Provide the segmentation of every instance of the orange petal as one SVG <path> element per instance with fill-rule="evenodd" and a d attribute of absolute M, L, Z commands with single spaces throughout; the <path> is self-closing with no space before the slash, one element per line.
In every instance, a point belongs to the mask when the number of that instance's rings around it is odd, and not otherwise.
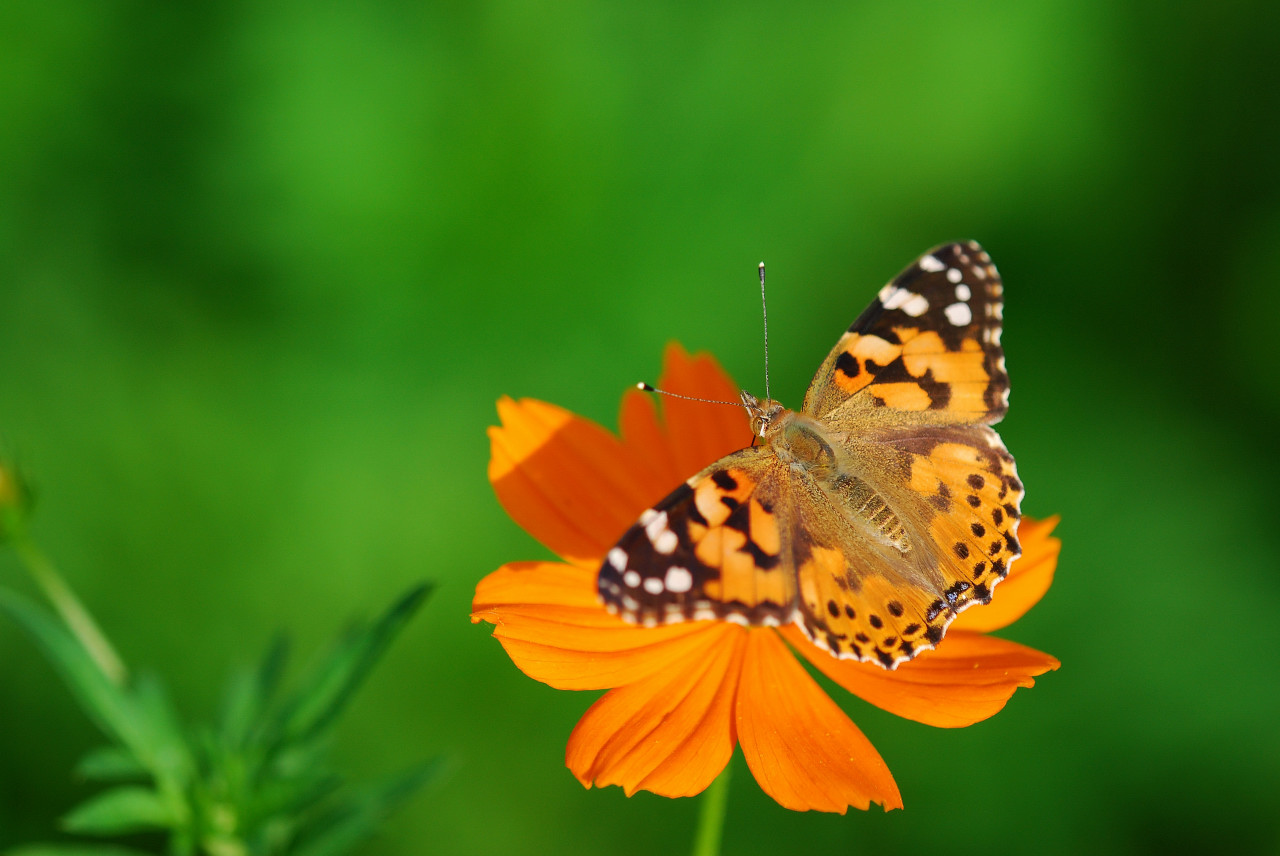
<path fill-rule="evenodd" d="M 874 801 L 889 809 L 902 807 L 901 797 L 891 774 L 876 750 L 836 704 L 818 686 L 772 630 L 757 630 L 750 632 L 736 707 L 738 735 L 748 764 L 762 789 L 783 806 L 795 810 L 817 810 L 844 813 L 850 805 L 864 810 Z"/>
<path fill-rule="evenodd" d="M 1005 627 L 1017 620 L 1041 599 L 1052 583 L 1062 541 L 1049 535 L 1061 519 L 1056 515 L 1043 521 L 1023 517 L 1017 534 L 1024 553 L 1012 564 L 1009 574 L 995 589 L 990 604 L 973 606 L 960 614 L 950 626 L 949 633 L 959 630 L 979 632 L 987 632 Z"/>
<path fill-rule="evenodd" d="M 669 440 L 681 479 L 686 479 L 721 457 L 750 445 L 752 437 L 749 420 L 743 408 L 687 401 L 667 397 L 662 403 Z M 735 403 L 740 401 L 738 389 L 712 356 L 705 353 L 691 356 L 678 344 L 670 343 L 664 353 L 664 369 L 659 381 L 660 388 L 683 395 Z"/>
<path fill-rule="evenodd" d="M 477 586 L 472 608 L 477 613 L 493 607 L 507 607 L 520 604 L 543 604 L 594 608 L 604 611 L 595 588 L 596 573 L 580 567 L 556 562 L 530 562 L 510 563 L 484 577 Z"/>
<path fill-rule="evenodd" d="M 650 628 L 630 624 L 607 612 L 595 597 L 593 573 L 571 565 L 546 561 L 509 564 L 489 575 L 478 585 L 471 618 L 474 624 L 486 620 L 494 625 L 494 633 L 518 668 L 530 677 L 561 689 L 600 689 L 626 685 L 685 661 L 706 643 L 703 636 L 716 622 L 690 622 Z"/>
<path fill-rule="evenodd" d="M 596 563 L 644 509 L 674 487 L 657 480 L 625 450 L 620 440 L 600 426 L 553 405 L 530 399 L 517 401 L 504 397 L 497 402 L 502 425 L 490 428 L 491 454 L 488 474 L 500 502 L 516 522 L 564 559 L 588 566 Z"/>
<path fill-rule="evenodd" d="M 635 457 L 637 465 L 649 473 L 653 479 L 666 485 L 668 493 L 694 473 L 682 471 L 674 449 L 658 416 L 657 396 L 633 389 L 624 394 L 619 417 L 619 425 L 623 443 L 629 453 Z"/>
<path fill-rule="evenodd" d="M 950 631 L 936 649 L 924 652 L 890 672 L 873 664 L 838 659 L 813 645 L 793 624 L 781 631 L 788 641 L 823 673 L 858 697 L 896 715 L 938 727 L 963 727 L 985 719 L 999 711 L 1018 687 L 1032 687 L 1033 677 L 1059 667 L 1059 661 L 1047 654 L 999 638 L 962 631 Z"/>
<path fill-rule="evenodd" d="M 700 645 L 670 667 L 647 679 L 607 693 L 592 706 L 575 727 L 566 751 L 566 764 L 584 786 L 621 785 L 629 796 L 641 788 L 667 797 L 690 796 L 702 792 L 723 769 L 736 745 L 732 725 L 732 709 L 747 632 L 733 624 L 715 623 L 699 637 Z"/>

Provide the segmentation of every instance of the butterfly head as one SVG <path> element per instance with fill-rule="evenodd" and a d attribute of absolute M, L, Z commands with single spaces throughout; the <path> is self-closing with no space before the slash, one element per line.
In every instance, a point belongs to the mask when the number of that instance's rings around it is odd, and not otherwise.
<path fill-rule="evenodd" d="M 771 399 L 767 399 L 762 402 L 749 392 L 742 390 L 740 395 L 743 406 L 747 409 L 753 434 L 761 438 L 766 438 L 771 431 L 775 429 L 786 410 L 780 403 Z"/>

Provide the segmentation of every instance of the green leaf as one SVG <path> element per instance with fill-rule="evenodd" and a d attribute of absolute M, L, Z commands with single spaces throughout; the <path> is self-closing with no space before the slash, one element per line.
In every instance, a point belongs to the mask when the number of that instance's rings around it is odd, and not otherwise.
<path fill-rule="evenodd" d="M 340 788 L 343 779 L 335 775 L 322 772 L 314 772 L 285 779 L 274 779 L 261 784 L 253 795 L 252 803 L 248 807 L 248 816 L 259 822 L 285 819 L 294 824 L 299 823 L 297 819 Z"/>
<path fill-rule="evenodd" d="M 162 683 L 156 675 L 148 673 L 139 675 L 133 695 L 137 709 L 144 722 L 151 754 L 148 760 L 153 771 L 159 779 L 174 790 L 184 790 L 195 774 L 195 763 L 183 730 Z"/>
<path fill-rule="evenodd" d="M 394 777 L 356 789 L 348 798 L 304 829 L 291 852 L 293 856 L 341 856 L 372 836 L 389 815 L 414 792 L 439 776 L 445 767 L 441 759 L 433 759 Z"/>
<path fill-rule="evenodd" d="M 76 843 L 44 843 L 25 845 L 6 851 L 4 856 L 152 856 L 146 852 L 121 846 L 106 844 Z"/>
<path fill-rule="evenodd" d="M 366 628 L 357 626 L 336 645 L 334 651 L 314 669 L 284 707 L 278 721 L 278 735 L 284 742 L 307 741 L 318 735 L 334 722 L 394 638 L 421 605 L 432 589 L 431 584 L 423 583 L 414 587 L 389 608 L 374 624 Z"/>
<path fill-rule="evenodd" d="M 99 794 L 74 809 L 62 819 L 62 827 L 70 832 L 88 835 L 113 835 L 168 828 L 174 824 L 175 820 L 167 805 L 155 791 L 147 788 L 132 786 L 121 786 Z"/>
<path fill-rule="evenodd" d="M 287 660 L 289 645 L 287 635 L 278 634 L 263 659 L 255 669 L 241 669 L 234 673 L 224 693 L 219 720 L 219 731 L 222 740 L 228 748 L 238 748 L 244 746 L 263 711 L 272 699 L 277 688 Z"/>
<path fill-rule="evenodd" d="M 135 707 L 124 691 L 106 677 L 89 654 L 63 625 L 54 619 L 44 610 L 23 596 L 0 587 L 0 609 L 6 612 L 29 633 L 61 676 L 88 716 L 107 734 L 118 739 L 142 758 L 147 757 L 147 741 Z"/>
<path fill-rule="evenodd" d="M 75 770 L 75 774 L 81 778 L 92 781 L 112 781 L 147 779 L 149 775 L 147 770 L 129 750 L 119 746 L 110 745 L 100 747 L 92 751 L 82 758 Z"/>

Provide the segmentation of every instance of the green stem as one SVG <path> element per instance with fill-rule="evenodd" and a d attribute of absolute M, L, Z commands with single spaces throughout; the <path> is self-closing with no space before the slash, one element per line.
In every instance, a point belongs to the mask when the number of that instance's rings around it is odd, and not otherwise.
<path fill-rule="evenodd" d="M 104 674 L 116 685 L 123 686 L 127 679 L 127 669 L 94 620 L 56 570 L 52 563 L 35 544 L 23 535 L 13 538 L 14 549 L 22 559 L 29 574 L 41 589 L 72 632 L 87 651 Z"/>
<path fill-rule="evenodd" d="M 698 824 L 694 841 L 693 856 L 719 856 L 725 817 L 731 764 L 725 768 L 702 795 L 701 799 Z"/>

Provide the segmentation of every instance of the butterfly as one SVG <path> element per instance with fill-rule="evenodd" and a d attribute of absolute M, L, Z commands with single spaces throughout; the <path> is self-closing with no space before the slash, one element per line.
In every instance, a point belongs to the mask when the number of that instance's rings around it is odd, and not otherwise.
<path fill-rule="evenodd" d="M 838 657 L 870 662 L 890 669 L 939 643 L 953 617 L 970 605 L 986 603 L 1021 551 L 1016 537 L 1023 493 L 1013 459 L 992 426 L 1007 413 L 1009 385 L 1001 343 L 1003 286 L 989 256 L 976 242 L 945 244 L 928 251 L 887 284 L 839 340 L 816 372 L 799 411 L 741 392 L 753 434 L 752 445 L 712 463 L 647 510 L 606 555 L 596 578 L 599 596 L 612 613 L 648 626 L 688 620 L 722 619 L 750 626 L 798 625 L 812 642 Z"/>

